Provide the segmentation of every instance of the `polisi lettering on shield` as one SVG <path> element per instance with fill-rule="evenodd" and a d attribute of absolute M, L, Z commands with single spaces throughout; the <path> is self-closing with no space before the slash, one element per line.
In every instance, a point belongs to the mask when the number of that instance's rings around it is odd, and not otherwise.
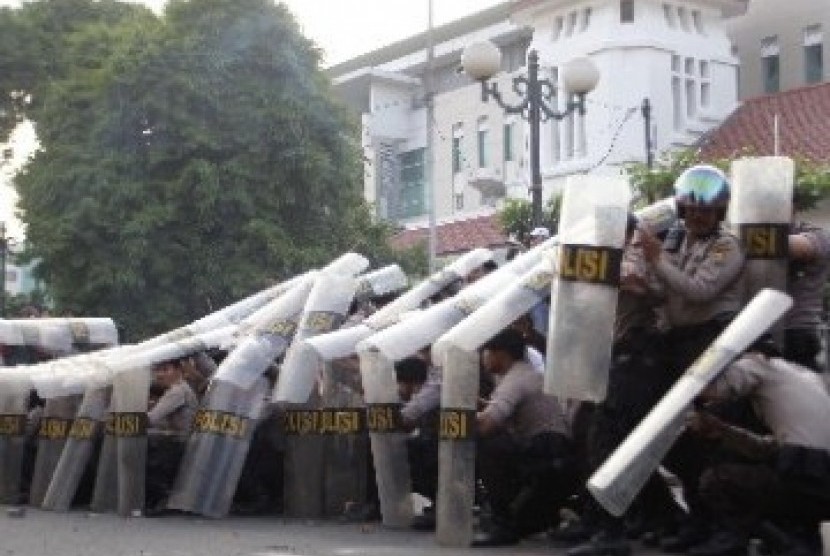
<path fill-rule="evenodd" d="M 146 434 L 147 424 L 147 418 L 145 413 L 129 412 L 123 413 L 111 413 L 106 420 L 105 430 L 106 434 L 118 437 L 125 437 L 142 436 Z"/>
<path fill-rule="evenodd" d="M 324 409 L 322 410 L 287 410 L 284 415 L 285 433 L 295 435 L 357 434 L 362 428 L 361 410 L 334 410 Z"/>
<path fill-rule="evenodd" d="M 401 406 L 397 403 L 390 403 L 388 404 L 371 404 L 367 406 L 366 410 L 367 428 L 369 432 L 378 433 L 382 433 L 399 432 L 403 430 L 400 410 Z"/>
<path fill-rule="evenodd" d="M 6 415 L 0 415 L 0 436 L 22 436 L 25 431 L 25 427 L 26 419 L 24 415 L 16 414 L 8 414 Z"/>
<path fill-rule="evenodd" d="M 440 415 L 440 421 L 439 436 L 441 440 L 470 440 L 474 438 L 474 434 L 476 414 L 475 410 L 459 409 L 442 409 Z"/>
<path fill-rule="evenodd" d="M 563 280 L 615 286 L 619 284 L 622 249 L 585 245 L 562 245 L 560 252 L 559 277 Z"/>
<path fill-rule="evenodd" d="M 72 420 L 66 419 L 46 417 L 41 420 L 38 436 L 45 439 L 61 439 L 66 437 Z"/>
<path fill-rule="evenodd" d="M 94 438 L 98 422 L 93 419 L 87 418 L 76 418 L 72 423 L 71 427 L 69 430 L 68 437 L 81 440 L 88 440 Z"/>
<path fill-rule="evenodd" d="M 193 432 L 209 433 L 240 438 L 244 436 L 247 429 L 247 419 L 238 415 L 226 412 L 202 409 L 198 411 L 194 417 L 193 426 Z"/>
<path fill-rule="evenodd" d="M 785 224 L 748 224 L 741 226 L 740 230 L 747 258 L 754 259 L 786 259 L 788 254 L 788 242 L 789 226 Z"/>

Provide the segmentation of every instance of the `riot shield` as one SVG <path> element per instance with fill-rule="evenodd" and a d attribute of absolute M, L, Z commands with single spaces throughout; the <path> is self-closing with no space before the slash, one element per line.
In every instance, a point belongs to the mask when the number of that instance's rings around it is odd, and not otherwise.
<path fill-rule="evenodd" d="M 465 277 L 473 270 L 492 258 L 492 252 L 484 249 L 476 249 L 460 257 L 451 263 L 443 270 L 435 273 L 426 280 L 417 285 L 377 311 L 360 324 L 317 336 L 308 340 L 309 345 L 326 361 L 346 357 L 355 353 L 356 345 L 362 340 L 376 332 L 394 324 L 402 313 L 413 310 L 430 297 L 457 280 Z"/>
<path fill-rule="evenodd" d="M 285 357 L 273 397 L 276 402 L 303 403 L 307 401 L 317 377 L 320 360 L 315 351 L 309 347 L 305 340 L 314 336 L 334 330 L 342 324 L 354 296 L 357 284 L 355 279 L 350 276 L 338 276 L 325 272 L 321 272 L 310 294 L 302 315 L 297 333 Z"/>
<path fill-rule="evenodd" d="M 286 448 L 284 458 L 284 498 L 285 514 L 290 517 L 319 518 L 326 514 L 326 467 L 325 462 L 329 436 L 347 436 L 360 434 L 363 429 L 364 410 L 355 408 L 322 408 L 322 401 L 319 395 L 319 391 L 315 390 L 307 404 L 284 405 L 283 419 L 286 438 Z"/>
<path fill-rule="evenodd" d="M 117 512 L 123 516 L 131 516 L 144 511 L 145 497 L 147 450 L 147 413 L 149 389 L 152 377 L 152 367 L 141 367 L 115 375 L 113 380 L 111 412 L 109 425 L 116 440 L 118 500 Z"/>
<path fill-rule="evenodd" d="M 682 431 L 685 424 L 685 415 L 691 403 L 719 373 L 777 321 L 793 305 L 790 297 L 778 291 L 766 289 L 761 291 L 730 324 L 704 353 L 700 356 L 645 418 L 591 477 L 587 485 L 589 491 L 604 508 L 614 515 L 622 515 L 646 482 Z"/>
<path fill-rule="evenodd" d="M 328 412 L 358 416 L 358 427 L 342 431 L 325 437 L 324 468 L 324 516 L 339 516 L 352 505 L 360 507 L 366 503 L 368 468 L 369 439 L 366 433 L 365 420 L 365 409 L 362 397 L 353 387 L 350 375 L 353 371 L 343 369 L 332 363 L 324 364 L 323 378 L 320 385 L 322 405 Z"/>
<path fill-rule="evenodd" d="M 545 392 L 563 398 L 598 402 L 605 398 L 614 336 L 614 328 L 622 253 L 631 194 L 626 181 L 618 178 L 600 178 L 592 176 L 570 177 L 564 192 L 560 225 L 560 245 L 556 276 L 552 282 L 550 318 L 547 353 L 553 355 L 548 358 L 545 379 Z"/>
<path fill-rule="evenodd" d="M 785 157 L 763 157 L 759 158 L 745 158 L 733 161 L 731 168 L 732 185 L 729 209 L 729 220 L 735 233 L 741 240 L 747 258 L 743 276 L 746 299 L 750 299 L 764 287 L 783 291 L 787 290 L 788 256 L 788 239 L 793 207 L 792 201 L 795 176 L 795 165 L 792 159 Z"/>
<path fill-rule="evenodd" d="M 30 387 L 29 382 L 20 377 L 0 376 L 0 504 L 17 504 L 21 502 L 21 473 L 26 439 L 25 435 Z"/>
<path fill-rule="evenodd" d="M 469 315 L 499 291 L 505 288 L 518 277 L 516 271 L 525 271 L 525 263 L 539 260 L 524 259 L 515 265 L 511 264 L 520 259 L 515 259 L 511 263 L 486 276 L 463 289 L 459 293 L 378 332 L 359 344 L 358 349 L 374 347 L 381 351 L 385 357 L 393 361 L 402 359 L 431 344 L 444 333 Z"/>
<path fill-rule="evenodd" d="M 284 473 L 286 515 L 298 517 L 319 517 L 324 514 L 325 500 L 325 468 L 324 461 L 326 446 L 325 434 L 340 431 L 336 426 L 325 433 L 321 433 L 313 427 L 309 432 L 302 432 L 301 428 L 289 426 L 297 420 L 336 417 L 342 413 L 321 410 L 322 401 L 319 396 L 319 391 L 314 391 L 314 383 L 322 374 L 324 365 L 314 350 L 305 343 L 306 339 L 335 329 L 342 323 L 355 292 L 356 283 L 353 278 L 332 276 L 322 271 L 309 297 L 296 335 L 286 355 L 275 390 L 274 401 L 293 404 L 286 412 L 286 443 Z"/>
<path fill-rule="evenodd" d="M 411 479 L 407 450 L 407 435 L 401 425 L 401 404 L 398 394 L 396 378 L 393 364 L 375 349 L 359 351 L 361 375 L 366 406 L 366 423 L 370 438 L 383 525 L 392 528 L 407 528 L 412 520 Z"/>
<path fill-rule="evenodd" d="M 221 364 L 215 375 L 188 441 L 169 504 L 171 508 L 217 517 L 226 513 L 231 504 L 253 431 L 250 420 L 258 416 L 253 413 L 257 388 L 262 388 L 262 375 L 271 363 L 283 354 L 295 332 L 297 320 L 314 283 L 313 278 L 302 282 L 258 312 L 246 336 L 238 339 L 238 345 Z M 218 454 L 232 462 L 241 461 L 239 468 L 224 463 L 218 466 L 212 459 Z M 219 427 L 223 420 L 236 424 Z"/>
<path fill-rule="evenodd" d="M 397 265 L 389 265 L 380 269 L 359 276 L 355 295 L 355 299 L 359 301 L 366 301 L 373 298 L 382 296 L 402 290 L 406 287 L 408 280 L 401 268 Z"/>
<path fill-rule="evenodd" d="M 269 387 L 266 379 L 260 378 L 246 391 L 232 384 L 218 380 L 212 381 L 201 407 L 194 418 L 193 426 L 170 499 L 167 505 L 170 508 L 195 513 L 209 517 L 219 518 L 227 515 L 244 465 L 254 430 L 263 410 Z"/>
<path fill-rule="evenodd" d="M 449 343 L 436 351 L 441 352 L 444 371 L 441 398 L 439 462 L 439 472 L 436 504 L 437 508 L 436 537 L 439 544 L 454 547 L 467 547 L 472 540 L 476 450 L 475 437 L 476 410 L 478 398 L 479 374 L 479 358 L 477 353 L 465 351 Z"/>
<path fill-rule="evenodd" d="M 65 511 L 69 510 L 83 475 L 89 464 L 102 428 L 105 411 L 109 403 L 112 388 L 90 388 L 85 394 L 68 433 L 68 437 L 43 500 L 42 507 L 49 510 Z"/>
<path fill-rule="evenodd" d="M 41 505 L 67 439 L 69 431 L 80 402 L 79 396 L 67 396 L 46 400 L 43 413 L 38 430 L 38 445 L 29 497 L 29 504 L 36 507 Z"/>

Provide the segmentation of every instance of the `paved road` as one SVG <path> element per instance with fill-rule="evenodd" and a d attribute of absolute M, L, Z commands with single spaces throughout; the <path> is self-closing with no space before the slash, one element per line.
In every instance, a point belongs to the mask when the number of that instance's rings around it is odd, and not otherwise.
<path fill-rule="evenodd" d="M 565 552 L 562 548 L 554 548 L 541 538 L 527 540 L 519 546 L 501 549 L 450 549 L 437 547 L 431 534 L 385 530 L 377 525 L 344 524 L 330 521 L 320 522 L 289 521 L 277 518 L 230 518 L 218 520 L 190 517 L 136 518 L 123 519 L 116 516 L 75 512 L 64 514 L 28 509 L 24 517 L 9 517 L 5 508 L 0 508 L 0 556 L 198 556 L 207 555 L 230 556 L 393 556 L 416 555 L 504 555 L 553 556 Z"/>

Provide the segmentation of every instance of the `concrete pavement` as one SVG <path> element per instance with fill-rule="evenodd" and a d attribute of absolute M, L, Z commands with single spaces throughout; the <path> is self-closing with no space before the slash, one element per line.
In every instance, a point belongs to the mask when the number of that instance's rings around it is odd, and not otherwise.
<path fill-rule="evenodd" d="M 122 518 L 108 514 L 90 514 L 85 512 L 55 513 L 27 508 L 23 517 L 10 517 L 5 506 L 0 514 L 0 556 L 195 556 L 200 555 L 235 556 L 393 556 L 416 555 L 505 555 L 550 556 L 564 553 L 564 549 L 553 547 L 542 538 L 527 539 L 520 546 L 496 549 L 450 549 L 437 546 L 432 534 L 386 530 L 376 524 L 361 525 L 324 521 L 285 520 L 277 517 L 234 517 L 218 520 L 195 517 L 175 516 L 159 518 Z"/>

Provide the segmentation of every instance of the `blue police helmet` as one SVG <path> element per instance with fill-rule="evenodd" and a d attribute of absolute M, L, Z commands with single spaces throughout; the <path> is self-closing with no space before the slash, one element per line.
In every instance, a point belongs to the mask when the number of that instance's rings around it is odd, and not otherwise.
<path fill-rule="evenodd" d="M 727 177 L 722 171 L 715 167 L 707 165 L 697 165 L 686 170 L 678 177 L 674 184 L 675 197 L 678 205 L 689 205 L 719 207 L 725 208 L 729 201 L 730 195 L 730 187 Z"/>

